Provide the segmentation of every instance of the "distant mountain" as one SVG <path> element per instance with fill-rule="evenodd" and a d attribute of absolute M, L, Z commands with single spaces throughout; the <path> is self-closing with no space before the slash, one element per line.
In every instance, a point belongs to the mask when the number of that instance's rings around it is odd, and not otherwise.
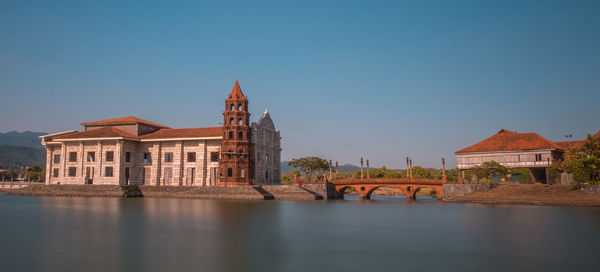
<path fill-rule="evenodd" d="M 6 169 L 10 169 L 17 170 L 24 166 L 28 166 L 37 165 L 45 169 L 45 149 L 41 148 L 36 148 L 32 147 L 22 146 L 0 145 L 0 166 Z"/>
<path fill-rule="evenodd" d="M 41 144 L 41 139 L 39 139 L 39 136 L 46 135 L 47 133 L 34 132 L 28 131 L 22 132 L 13 131 L 5 133 L 0 133 L 0 145 L 20 146 L 24 146 L 38 148 L 44 148 Z"/>
<path fill-rule="evenodd" d="M 360 171 L 360 167 L 355 165 L 349 164 L 345 164 L 343 165 L 339 165 L 338 167 L 338 171 L 342 173 L 343 172 L 347 172 Z M 288 161 L 282 161 L 281 163 L 280 170 L 282 175 L 291 170 L 298 170 L 298 168 L 292 167 L 288 165 Z"/>
<path fill-rule="evenodd" d="M 0 133 L 0 166 L 7 169 L 17 170 L 24 166 L 28 166 L 37 165 L 43 168 L 45 167 L 45 150 L 41 144 L 39 136 L 48 134 L 47 133 L 33 132 L 28 131 L 22 132 L 13 131 L 5 133 Z"/>

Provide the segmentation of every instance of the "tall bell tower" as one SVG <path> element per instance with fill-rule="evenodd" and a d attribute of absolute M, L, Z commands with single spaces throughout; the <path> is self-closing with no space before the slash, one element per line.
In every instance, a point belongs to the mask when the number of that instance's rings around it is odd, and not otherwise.
<path fill-rule="evenodd" d="M 223 132 L 223 139 L 221 142 L 221 155 L 219 159 L 220 176 L 219 185 L 254 185 L 254 164 L 252 150 L 250 119 L 250 114 L 248 111 L 248 98 L 243 94 L 237 79 L 231 92 L 225 101 L 224 121 Z"/>

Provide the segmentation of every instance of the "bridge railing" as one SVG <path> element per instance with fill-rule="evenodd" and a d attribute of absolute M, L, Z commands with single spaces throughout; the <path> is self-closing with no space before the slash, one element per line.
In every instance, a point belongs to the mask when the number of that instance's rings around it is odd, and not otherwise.
<path fill-rule="evenodd" d="M 330 183 L 338 185 L 343 185 L 366 184 L 412 184 L 435 185 L 442 185 L 446 182 L 443 180 L 433 179 L 411 178 L 413 179 L 405 178 L 366 178 L 364 179 L 356 178 L 354 179 L 333 179 Z"/>

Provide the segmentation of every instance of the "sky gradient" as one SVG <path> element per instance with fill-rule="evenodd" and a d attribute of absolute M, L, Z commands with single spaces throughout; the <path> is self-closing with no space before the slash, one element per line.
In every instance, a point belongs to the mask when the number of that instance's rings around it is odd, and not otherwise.
<path fill-rule="evenodd" d="M 0 108 L 0 132 L 29 130 L 49 133 L 79 128 L 81 122 L 131 115 L 173 127 L 215 126 L 222 122 L 223 102 L 237 78 L 250 101 L 249 109 L 255 122 L 267 106 L 282 137 L 282 160 L 311 155 L 358 165 L 361 156 L 371 161 L 371 165 L 403 168 L 405 156 L 412 156 L 414 165 L 439 167 L 444 156 L 450 168 L 456 166 L 455 151 L 491 136 L 502 128 L 524 132 L 536 132 L 551 140 L 560 141 L 567 132 L 578 140 L 600 129 L 600 1 L 215 1 L 203 3 L 199 1 L 59 1 L 0 1 L 0 93 L 3 102 Z"/>

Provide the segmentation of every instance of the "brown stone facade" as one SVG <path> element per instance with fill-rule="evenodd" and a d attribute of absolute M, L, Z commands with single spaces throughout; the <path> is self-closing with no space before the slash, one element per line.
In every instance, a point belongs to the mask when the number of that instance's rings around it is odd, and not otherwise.
<path fill-rule="evenodd" d="M 223 132 L 223 139 L 221 142 L 221 154 L 219 162 L 220 172 L 221 176 L 220 183 L 224 185 L 254 185 L 254 159 L 252 153 L 252 141 L 251 143 L 252 131 L 249 121 L 250 115 L 248 111 L 248 99 L 242 92 L 238 82 L 236 81 L 231 93 L 225 101 L 224 121 Z"/>

